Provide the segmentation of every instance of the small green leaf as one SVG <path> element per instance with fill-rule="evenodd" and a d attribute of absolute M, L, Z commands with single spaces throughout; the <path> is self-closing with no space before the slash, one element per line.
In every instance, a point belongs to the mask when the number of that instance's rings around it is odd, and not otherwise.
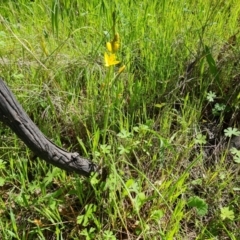
<path fill-rule="evenodd" d="M 208 210 L 208 204 L 204 201 L 206 200 L 199 198 L 201 197 L 195 196 L 191 197 L 190 197 L 187 204 L 190 207 L 195 207 L 197 211 L 197 213 L 199 216 L 203 216 L 207 214 Z"/>
<path fill-rule="evenodd" d="M 101 146 L 100 144 L 100 148 L 103 154 L 109 154 L 111 149 L 111 146 L 106 144 L 102 144 Z"/>
<path fill-rule="evenodd" d="M 238 148 L 232 147 L 230 150 L 230 152 L 234 155 L 236 155 L 240 156 L 240 150 L 236 149 Z"/>
<path fill-rule="evenodd" d="M 151 213 L 150 217 L 151 219 L 157 221 L 157 222 L 164 216 L 164 212 L 161 210 L 155 210 Z"/>
<path fill-rule="evenodd" d="M 5 169 L 6 168 L 5 164 L 6 166 L 6 162 L 4 162 L 1 158 L 0 161 L 0 169 Z"/>
<path fill-rule="evenodd" d="M 240 163 L 240 150 L 239 150 L 234 147 L 230 149 L 230 153 L 231 152 L 233 156 L 233 160 L 237 163 Z"/>
<path fill-rule="evenodd" d="M 130 152 L 130 148 L 129 150 L 128 148 L 121 145 L 118 147 L 119 153 L 120 155 L 127 154 Z"/>
<path fill-rule="evenodd" d="M 213 113 L 221 112 L 225 110 L 226 106 L 225 104 L 221 103 L 216 103 L 214 106 Z"/>
<path fill-rule="evenodd" d="M 191 182 L 192 185 L 202 185 L 202 179 L 198 178 L 200 179 L 196 179 Z"/>
<path fill-rule="evenodd" d="M 214 102 L 214 100 L 216 97 L 216 93 L 211 91 L 207 93 L 207 100 L 210 102 Z"/>
<path fill-rule="evenodd" d="M 199 134 L 196 136 L 195 143 L 196 144 L 206 144 L 207 140 L 206 142 L 206 136 L 201 134 Z"/>
<path fill-rule="evenodd" d="M 237 130 L 239 129 L 230 127 L 224 130 L 224 132 L 225 136 L 230 137 L 234 136 L 232 135 L 236 136 L 240 136 L 240 131 Z"/>
<path fill-rule="evenodd" d="M 5 183 L 5 179 L 1 177 L 0 178 L 0 187 L 2 187 Z"/>
<path fill-rule="evenodd" d="M 240 163 L 240 157 L 236 155 L 234 156 L 233 157 L 234 162 L 239 163 Z"/>
<path fill-rule="evenodd" d="M 82 224 L 82 223 L 84 220 L 84 215 L 79 215 L 81 216 L 77 216 L 77 224 Z"/>
<path fill-rule="evenodd" d="M 117 134 L 117 136 L 123 139 L 124 139 L 128 138 L 132 136 L 132 133 L 129 132 L 124 129 L 122 129 L 120 133 Z"/>
<path fill-rule="evenodd" d="M 220 215 L 222 219 L 223 220 L 227 219 L 227 218 L 231 220 L 234 220 L 234 212 L 233 211 L 228 208 L 230 207 L 225 207 L 221 208 L 221 214 Z"/>
<path fill-rule="evenodd" d="M 126 183 L 126 187 L 128 188 L 132 187 L 135 183 L 134 179 L 128 179 Z"/>
<path fill-rule="evenodd" d="M 160 108 L 164 107 L 167 103 L 159 103 L 161 104 L 156 104 L 154 105 L 155 107 Z"/>

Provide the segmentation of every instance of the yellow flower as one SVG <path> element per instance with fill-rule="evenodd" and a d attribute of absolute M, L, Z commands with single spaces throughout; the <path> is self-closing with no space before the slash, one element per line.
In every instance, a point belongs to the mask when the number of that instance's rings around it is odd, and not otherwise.
<path fill-rule="evenodd" d="M 119 68 L 118 72 L 119 74 L 123 72 L 126 67 L 124 64 L 123 66 Z"/>
<path fill-rule="evenodd" d="M 119 35 L 120 34 L 116 33 L 113 40 L 111 42 L 107 42 L 106 45 L 107 48 L 110 53 L 114 53 L 117 52 L 120 47 L 120 40 Z"/>
<path fill-rule="evenodd" d="M 39 226 L 43 226 L 42 222 L 40 222 L 42 221 L 38 219 L 34 219 L 33 222 L 35 225 Z"/>
<path fill-rule="evenodd" d="M 120 47 L 120 38 L 118 33 L 116 33 L 112 42 L 111 41 L 112 49 L 113 53 L 117 51 Z"/>
<path fill-rule="evenodd" d="M 105 52 L 104 57 L 105 62 L 105 66 L 107 67 L 118 64 L 119 63 L 121 62 L 117 60 L 116 59 L 116 55 L 112 53 L 109 54 Z"/>
<path fill-rule="evenodd" d="M 112 45 L 109 41 L 108 43 L 107 41 L 106 46 L 109 52 L 112 52 Z"/>
<path fill-rule="evenodd" d="M 117 32 L 114 36 L 114 37 L 113 41 L 118 42 L 120 41 L 120 38 L 118 33 Z"/>
<path fill-rule="evenodd" d="M 113 54 L 114 53 L 117 52 L 117 51 L 120 47 L 120 43 L 117 41 L 112 41 L 111 43 L 112 49 Z"/>

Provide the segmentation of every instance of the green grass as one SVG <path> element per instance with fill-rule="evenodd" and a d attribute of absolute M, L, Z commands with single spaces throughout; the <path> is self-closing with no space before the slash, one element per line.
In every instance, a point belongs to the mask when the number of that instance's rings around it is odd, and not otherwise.
<path fill-rule="evenodd" d="M 219 1 L 125 1 L 89 1 L 51 0 L 28 1 L 23 0 L 1 2 L 0 29 L 0 73 L 30 116 L 39 127 L 52 141 L 70 151 L 77 151 L 82 155 L 89 158 L 106 169 L 106 176 L 93 176 L 89 179 L 82 178 L 75 174 L 69 174 L 36 158 L 8 128 L 1 124 L 0 147 L 0 239 L 157 239 L 239 239 L 240 191 L 240 166 L 227 150 L 228 138 L 224 137 L 224 130 L 231 126 L 239 129 L 239 93 L 240 89 L 239 38 L 240 4 L 237 0 Z M 108 68 L 104 66 L 105 43 L 113 38 L 113 25 L 121 38 L 121 45 L 116 58 L 122 62 L 118 65 Z M 122 65 L 126 65 L 125 70 L 117 76 L 117 71 Z M 211 90 L 216 96 L 211 103 Z M 114 25 L 113 12 L 117 19 Z"/>

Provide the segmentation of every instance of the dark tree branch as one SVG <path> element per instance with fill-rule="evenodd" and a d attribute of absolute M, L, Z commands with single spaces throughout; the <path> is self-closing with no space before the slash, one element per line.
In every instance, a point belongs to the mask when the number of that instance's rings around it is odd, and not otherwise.
<path fill-rule="evenodd" d="M 11 128 L 16 134 L 37 156 L 43 159 L 47 162 L 67 171 L 71 171 L 75 172 L 84 176 L 89 176 L 93 172 L 97 170 L 97 166 L 88 160 L 81 157 L 76 152 L 72 153 L 68 152 L 61 148 L 56 145 L 44 136 L 44 135 L 39 129 L 33 122 L 20 105 L 11 91 L 0 77 L 0 120 Z"/>

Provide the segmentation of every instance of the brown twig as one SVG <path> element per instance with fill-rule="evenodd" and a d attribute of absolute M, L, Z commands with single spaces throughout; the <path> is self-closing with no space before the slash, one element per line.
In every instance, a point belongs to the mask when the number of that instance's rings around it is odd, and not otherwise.
<path fill-rule="evenodd" d="M 61 148 L 56 145 L 44 136 L 44 135 L 34 123 L 26 113 L 13 94 L 1 78 L 0 79 L 0 120 L 11 128 L 16 134 L 37 156 L 43 159 L 47 162 L 67 171 L 71 171 L 75 172 L 84 176 L 89 176 L 93 172 L 97 171 L 97 166 L 91 162 L 87 159 L 80 157 L 78 153 L 74 152 L 75 153 L 68 152 Z"/>

